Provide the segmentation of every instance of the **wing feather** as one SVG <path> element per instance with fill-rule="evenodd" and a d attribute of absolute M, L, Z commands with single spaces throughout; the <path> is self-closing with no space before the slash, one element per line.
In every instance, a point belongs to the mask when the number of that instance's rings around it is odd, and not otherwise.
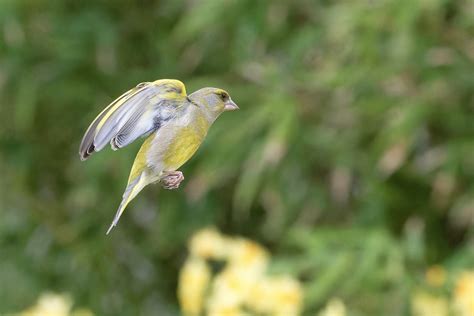
<path fill-rule="evenodd" d="M 97 126 L 100 122 L 107 114 L 112 108 L 115 104 L 122 102 L 133 90 L 132 88 L 126 92 L 116 99 L 103 110 L 94 120 L 88 128 L 83 138 L 80 146 L 79 153 L 81 157 L 81 161 L 87 159 L 94 151 L 94 147 L 93 142 Z"/>
<path fill-rule="evenodd" d="M 104 146 L 108 144 L 113 137 L 126 125 L 135 118 L 140 117 L 147 111 L 153 111 L 153 104 L 149 101 L 153 95 L 157 93 L 156 89 L 152 86 L 145 88 L 130 96 L 126 102 L 121 106 L 116 108 L 115 111 L 111 112 L 102 119 L 98 126 L 94 139 L 94 144 L 97 150 L 95 151 L 100 151 Z"/>
<path fill-rule="evenodd" d="M 109 142 L 114 150 L 121 148 L 129 144 L 141 136 L 149 135 L 155 129 L 159 128 L 160 124 L 156 124 L 160 119 L 160 115 L 163 113 L 175 112 L 173 111 L 186 101 L 186 91 L 184 85 L 181 81 L 164 79 L 140 84 L 123 94 L 108 106 L 96 117 L 87 130 L 82 140 L 79 150 L 81 160 L 85 160 L 95 152 L 99 151 L 108 144 Z M 166 112 L 162 110 L 166 108 Z"/>
<path fill-rule="evenodd" d="M 157 127 L 154 123 L 153 117 L 147 118 L 146 116 L 151 114 L 152 110 L 143 114 L 136 112 L 127 122 L 117 133 L 110 141 L 111 146 L 115 150 L 125 147 L 136 139 L 142 136 L 146 136 L 150 134 Z M 159 117 L 159 114 L 156 116 Z"/>

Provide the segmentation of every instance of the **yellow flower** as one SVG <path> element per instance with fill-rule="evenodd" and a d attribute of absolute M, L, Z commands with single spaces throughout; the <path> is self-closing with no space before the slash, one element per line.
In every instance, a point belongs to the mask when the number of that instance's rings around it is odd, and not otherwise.
<path fill-rule="evenodd" d="M 269 256 L 266 250 L 261 246 L 253 241 L 241 238 L 236 238 L 229 241 L 228 245 L 229 251 L 229 263 L 232 265 L 242 267 L 240 268 L 250 270 L 256 274 L 262 274 L 266 270 L 269 259 Z"/>
<path fill-rule="evenodd" d="M 456 284 L 454 294 L 454 307 L 457 312 L 460 316 L 474 316 L 474 271 L 466 271 L 461 274 L 456 281 Z"/>
<path fill-rule="evenodd" d="M 334 298 L 329 301 L 325 307 L 319 314 L 319 316 L 345 316 L 346 314 L 346 309 L 345 305 L 342 300 L 341 300 L 337 298 Z"/>
<path fill-rule="evenodd" d="M 35 306 L 33 306 L 24 311 L 19 314 L 21 316 L 66 316 L 70 315 L 79 316 L 91 316 L 94 314 L 92 312 L 86 309 L 82 309 L 71 312 L 71 308 L 73 304 L 71 299 L 69 296 L 52 293 L 47 292 L 41 295 L 38 300 Z"/>
<path fill-rule="evenodd" d="M 250 290 L 257 282 L 258 275 L 247 274 L 245 270 L 237 267 L 228 267 L 216 276 L 214 280 L 211 294 L 209 298 L 207 306 L 209 311 L 237 308 L 241 306 L 245 298 L 248 294 Z"/>
<path fill-rule="evenodd" d="M 199 258 L 190 258 L 185 264 L 180 272 L 178 288 L 178 297 L 183 313 L 187 315 L 198 315 L 201 313 L 203 305 L 203 299 L 211 277 L 211 272 L 205 261 Z"/>
<path fill-rule="evenodd" d="M 212 310 L 211 310 L 205 315 L 208 316 L 251 316 L 248 314 L 243 312 L 240 308 L 236 307 L 223 307 L 221 308 L 216 308 Z"/>
<path fill-rule="evenodd" d="M 224 248 L 227 249 L 227 266 L 214 279 L 212 292 L 208 302 L 208 307 L 210 311 L 218 309 L 238 307 L 242 304 L 264 274 L 268 263 L 268 255 L 265 249 L 256 243 L 252 241 L 241 238 L 223 238 L 224 242 Z"/>
<path fill-rule="evenodd" d="M 441 286 L 444 284 L 446 277 L 446 273 L 443 267 L 439 265 L 435 265 L 431 267 L 426 271 L 425 278 L 428 284 L 432 286 L 437 287 Z"/>
<path fill-rule="evenodd" d="M 292 278 L 287 276 L 278 276 L 263 278 L 257 283 L 256 283 L 247 296 L 246 305 L 251 309 L 261 313 L 275 315 L 283 315 L 287 316 L 292 315 L 299 315 L 299 311 L 302 305 L 303 293 L 299 282 Z"/>
<path fill-rule="evenodd" d="M 179 281 L 178 294 L 181 307 L 184 314 L 189 315 L 230 316 L 243 316 L 254 315 L 253 312 L 258 312 L 273 316 L 286 316 L 299 315 L 303 298 L 302 290 L 298 281 L 290 277 L 283 276 L 275 277 L 266 277 L 266 272 L 269 260 L 269 252 L 259 244 L 245 238 L 232 238 L 221 235 L 218 231 L 211 229 L 204 229 L 194 235 L 189 244 L 191 255 L 189 260 L 182 269 Z M 226 266 L 211 281 L 211 273 L 205 259 L 214 259 L 226 261 Z M 210 289 L 208 293 L 205 292 L 210 282 Z M 205 310 L 202 309 L 204 300 L 206 304 Z"/>
<path fill-rule="evenodd" d="M 411 308 L 413 316 L 448 316 L 448 303 L 447 299 L 441 296 L 436 296 L 425 292 L 420 291 L 416 292 L 412 298 L 412 304 Z"/>
<path fill-rule="evenodd" d="M 52 293 L 46 293 L 42 294 L 38 300 L 36 305 L 23 312 L 21 315 L 28 316 L 67 316 L 72 306 L 72 302 L 69 296 L 64 295 L 60 295 Z"/>
<path fill-rule="evenodd" d="M 207 228 L 200 231 L 195 234 L 192 238 L 190 242 L 189 247 L 191 255 L 207 259 L 223 259 L 227 257 L 228 249 L 226 246 L 227 242 L 225 238 L 217 231 L 211 228 Z"/>

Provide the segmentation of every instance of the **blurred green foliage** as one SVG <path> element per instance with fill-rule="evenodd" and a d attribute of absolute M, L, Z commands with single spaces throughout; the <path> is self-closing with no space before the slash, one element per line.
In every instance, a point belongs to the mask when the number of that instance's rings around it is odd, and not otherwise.
<path fill-rule="evenodd" d="M 80 306 L 87 306 L 100 315 L 178 315 L 176 292 L 177 273 L 186 254 L 186 241 L 194 230 L 216 224 L 224 233 L 245 235 L 267 245 L 275 256 L 275 269 L 288 271 L 302 280 L 306 289 L 306 312 L 313 315 L 332 297 L 341 297 L 352 315 L 407 315 L 410 294 L 428 265 L 440 263 L 454 270 L 474 266 L 474 6 L 470 0 L 292 1 L 274 0 L 118 1 L 2 0 L 0 6 L 0 313 L 20 310 L 34 302 L 39 293 L 49 290 L 69 292 Z M 184 81 L 189 92 L 204 86 L 217 86 L 229 91 L 242 110 L 221 116 L 197 155 L 182 169 L 186 177 L 183 188 L 166 192 L 158 186 L 147 187 L 129 207 L 116 230 L 106 238 L 105 233 L 119 203 L 139 142 L 117 152 L 106 150 L 81 164 L 76 151 L 86 127 L 99 111 L 122 92 L 140 82 L 172 77 Z"/>

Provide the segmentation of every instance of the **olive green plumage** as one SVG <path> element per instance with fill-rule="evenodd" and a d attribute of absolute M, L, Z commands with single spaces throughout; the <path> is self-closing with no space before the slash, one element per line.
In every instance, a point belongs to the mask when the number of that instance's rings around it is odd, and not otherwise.
<path fill-rule="evenodd" d="M 187 96 L 184 84 L 179 80 L 164 79 L 151 82 L 142 83 L 126 92 L 114 101 L 96 117 L 87 130 L 80 145 L 79 153 L 82 160 L 86 160 L 95 152 L 99 151 L 109 143 L 114 150 L 124 147 L 140 137 L 147 137 L 140 149 L 134 161 L 122 200 L 115 217 L 107 233 L 115 226 L 128 203 L 148 184 L 160 181 L 168 183 L 167 188 L 176 188 L 184 177 L 177 169 L 192 157 L 204 139 L 209 128 L 222 112 L 239 109 L 226 91 L 216 88 L 203 88 Z"/>

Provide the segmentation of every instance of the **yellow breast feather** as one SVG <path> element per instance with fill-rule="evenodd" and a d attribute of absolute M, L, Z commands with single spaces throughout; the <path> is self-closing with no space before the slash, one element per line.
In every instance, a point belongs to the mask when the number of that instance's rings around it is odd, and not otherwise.
<path fill-rule="evenodd" d="M 176 170 L 192 157 L 192 156 L 197 150 L 203 140 L 203 136 L 198 133 L 194 128 L 190 127 L 183 127 L 177 132 L 175 137 L 166 150 L 165 154 L 163 158 L 163 165 L 166 170 Z"/>
<path fill-rule="evenodd" d="M 176 133 L 174 138 L 170 143 L 163 158 L 163 164 L 166 170 L 176 170 L 190 159 L 198 149 L 205 137 L 209 128 L 209 123 L 203 115 L 199 114 L 194 117 L 191 124 L 180 128 Z"/>

